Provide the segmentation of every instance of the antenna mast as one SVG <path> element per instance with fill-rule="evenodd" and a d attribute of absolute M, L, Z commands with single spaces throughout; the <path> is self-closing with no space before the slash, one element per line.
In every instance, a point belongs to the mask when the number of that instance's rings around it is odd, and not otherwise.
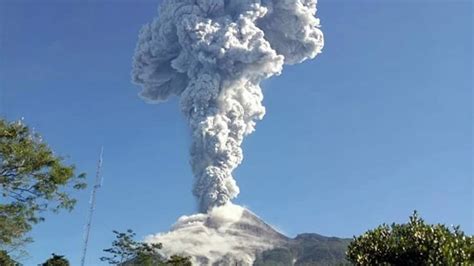
<path fill-rule="evenodd" d="M 101 171 L 103 158 L 103 145 L 101 148 L 95 179 L 95 184 L 91 193 L 90 201 L 89 204 L 90 204 L 88 216 L 87 221 L 85 228 L 84 239 L 84 243 L 81 261 L 81 266 L 84 266 L 86 257 L 87 250 L 89 239 L 90 232 L 92 221 L 93 214 L 95 209 L 96 201 L 96 194 L 99 188 L 101 187 L 102 183 Z"/>

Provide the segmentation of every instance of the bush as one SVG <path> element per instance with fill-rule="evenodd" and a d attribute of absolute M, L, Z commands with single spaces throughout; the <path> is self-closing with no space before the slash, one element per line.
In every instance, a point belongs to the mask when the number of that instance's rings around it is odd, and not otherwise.
<path fill-rule="evenodd" d="M 61 255 L 57 255 L 53 253 L 54 254 L 51 254 L 52 257 L 50 258 L 42 264 L 40 265 L 43 266 L 69 266 L 69 261 L 62 256 Z"/>
<path fill-rule="evenodd" d="M 390 226 L 384 224 L 353 239 L 348 248 L 347 255 L 348 260 L 357 265 L 474 265 L 474 240 L 472 236 L 467 236 L 457 226 L 452 229 L 440 224 L 434 225 L 427 224 L 420 218 L 415 211 L 407 224 L 393 224 Z"/>
<path fill-rule="evenodd" d="M 5 266 L 19 266 L 20 264 L 15 261 L 10 257 L 6 251 L 2 250 L 0 250 L 0 265 Z"/>

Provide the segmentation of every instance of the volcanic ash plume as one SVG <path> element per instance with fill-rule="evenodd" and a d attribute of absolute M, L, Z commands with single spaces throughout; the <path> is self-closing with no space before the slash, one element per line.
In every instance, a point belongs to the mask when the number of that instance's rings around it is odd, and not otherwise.
<path fill-rule="evenodd" d="M 142 86 L 141 96 L 151 102 L 164 101 L 174 95 L 179 96 L 181 108 L 192 130 L 191 165 L 195 180 L 193 191 L 198 200 L 200 212 L 206 212 L 214 207 L 224 205 L 237 196 L 240 190 L 232 176 L 232 172 L 243 160 L 241 145 L 244 137 L 254 131 L 256 122 L 264 117 L 265 109 L 262 104 L 263 95 L 259 85 L 262 80 L 280 73 L 284 64 L 294 64 L 316 56 L 323 48 L 323 35 L 319 28 L 319 19 L 315 18 L 316 8 L 316 0 L 164 0 L 161 5 L 158 17 L 148 24 L 144 25 L 140 33 L 133 64 L 133 81 Z"/>

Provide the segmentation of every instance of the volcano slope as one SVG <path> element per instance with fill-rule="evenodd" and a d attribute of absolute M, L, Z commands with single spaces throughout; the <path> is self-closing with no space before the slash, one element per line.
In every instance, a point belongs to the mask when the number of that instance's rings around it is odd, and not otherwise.
<path fill-rule="evenodd" d="M 193 265 L 210 265 L 214 266 L 235 265 L 244 266 L 257 265 L 333 265 L 345 263 L 345 251 L 350 240 L 332 237 L 327 237 L 316 234 L 300 234 L 294 238 L 290 238 L 279 232 L 249 210 L 237 205 L 230 204 L 213 209 L 207 213 L 181 217 L 169 232 L 148 236 L 145 241 L 151 243 L 163 243 L 163 256 L 169 256 L 173 254 L 178 254 L 191 257 Z"/>

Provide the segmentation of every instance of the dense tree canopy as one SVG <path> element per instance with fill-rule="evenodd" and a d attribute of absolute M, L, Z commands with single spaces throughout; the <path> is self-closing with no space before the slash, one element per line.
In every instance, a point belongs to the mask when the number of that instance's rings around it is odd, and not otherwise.
<path fill-rule="evenodd" d="M 9 256 L 7 252 L 3 250 L 0 250 L 0 265 L 3 266 L 18 266 L 21 264 L 19 264 Z"/>
<path fill-rule="evenodd" d="M 85 188 L 84 174 L 76 175 L 74 166 L 65 164 L 63 158 L 55 155 L 48 145 L 44 143 L 39 135 L 33 132 L 24 124 L 20 121 L 16 122 L 8 122 L 0 117 L 0 190 L 1 194 L 0 207 L 0 249 L 6 249 L 11 246 L 18 245 L 27 240 L 24 235 L 31 229 L 34 224 L 44 220 L 42 213 L 48 210 L 56 212 L 62 209 L 71 210 L 76 202 L 70 195 L 69 188 L 80 189 Z"/>
<path fill-rule="evenodd" d="M 192 266 L 192 265 L 188 257 L 185 257 L 177 255 L 173 255 L 165 262 L 166 264 L 164 265 L 175 266 Z"/>
<path fill-rule="evenodd" d="M 40 265 L 43 266 L 69 266 L 70 264 L 69 262 L 64 256 L 55 254 L 53 253 L 51 258 L 50 258 L 45 262 L 42 264 Z"/>
<path fill-rule="evenodd" d="M 411 217 L 407 224 L 393 224 L 390 226 L 384 224 L 354 239 L 349 245 L 347 255 L 349 260 L 357 265 L 474 265 L 474 237 L 465 235 L 458 226 L 451 229 L 444 225 L 439 224 L 435 225 L 426 224 L 415 212 Z"/>

